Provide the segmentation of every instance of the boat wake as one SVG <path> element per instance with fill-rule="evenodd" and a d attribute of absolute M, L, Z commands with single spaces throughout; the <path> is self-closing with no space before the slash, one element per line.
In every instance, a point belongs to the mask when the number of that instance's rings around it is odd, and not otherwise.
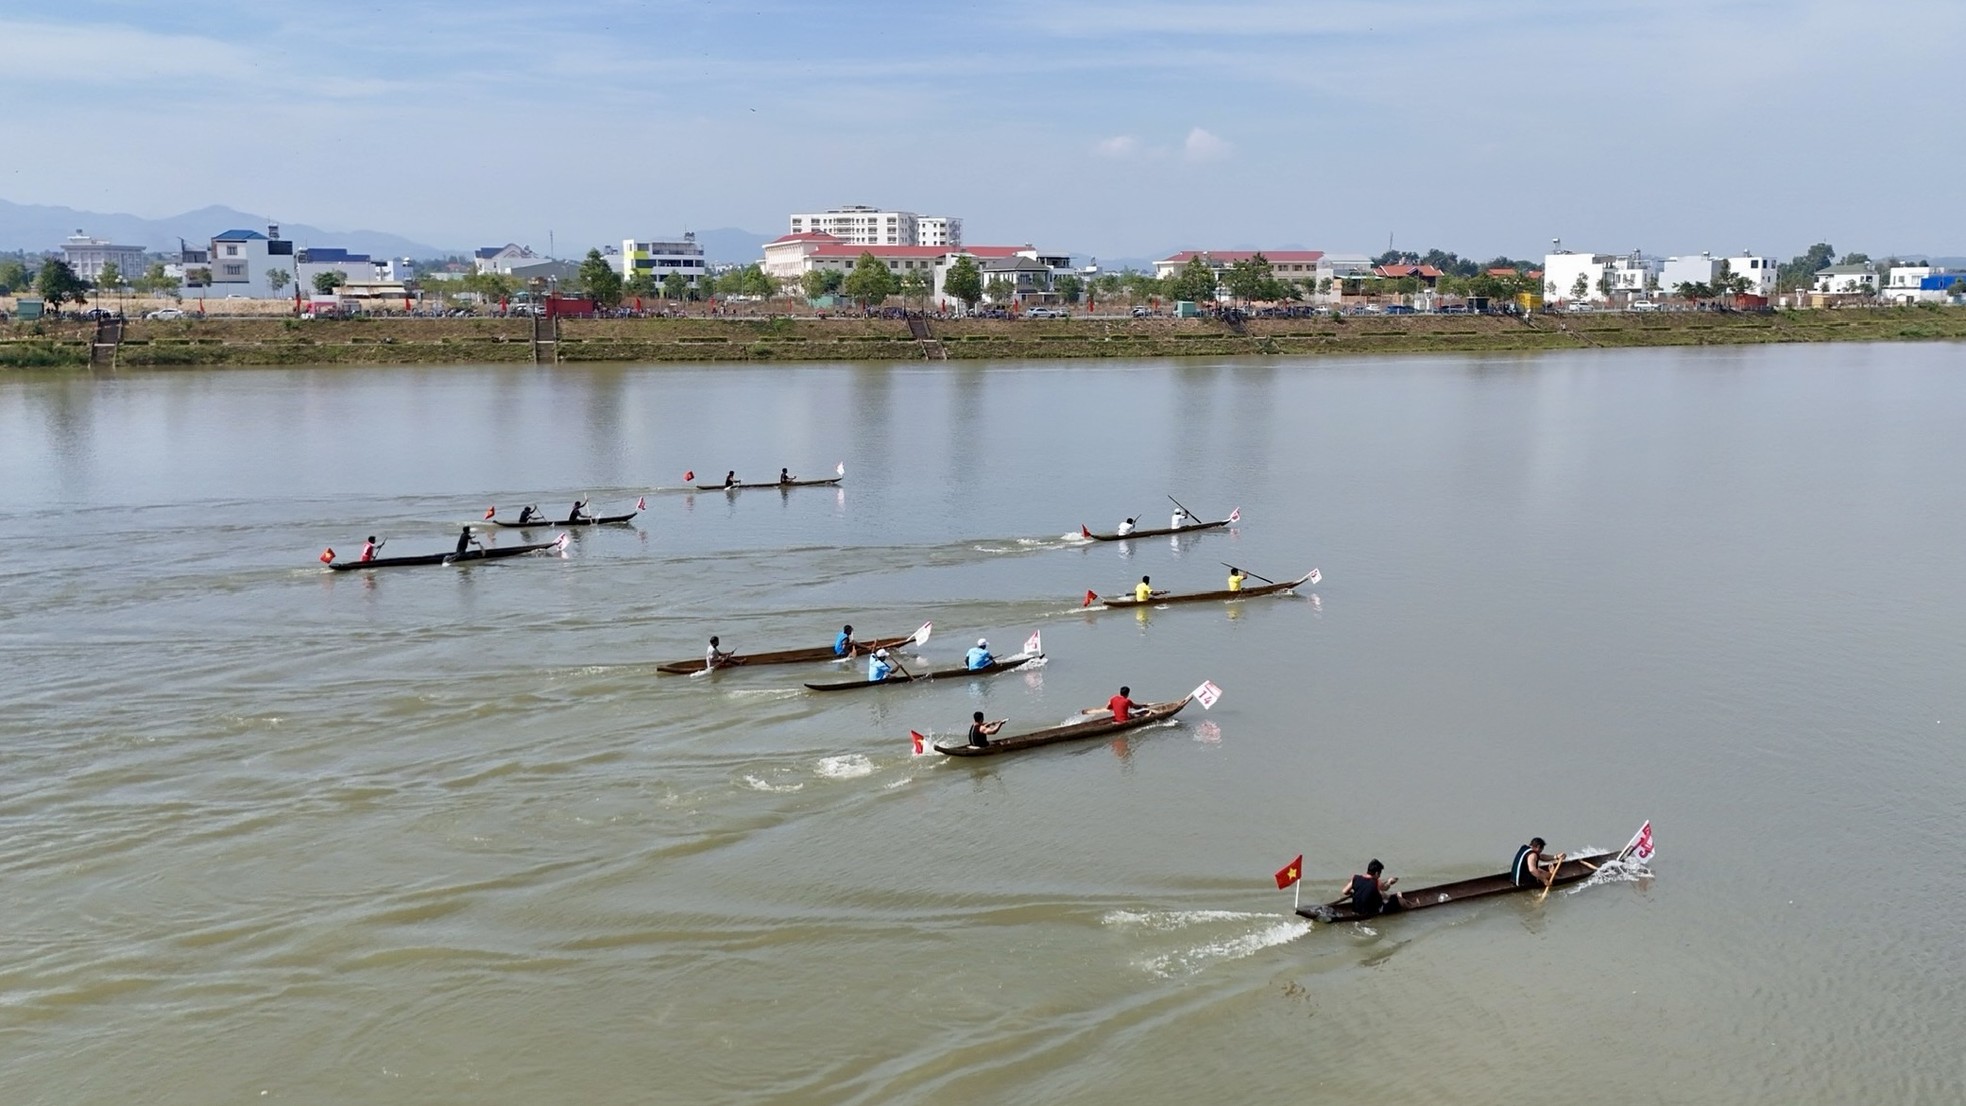
<path fill-rule="evenodd" d="M 1588 878 L 1575 886 L 1565 889 L 1564 893 L 1570 895 L 1604 884 L 1613 883 L 1633 883 L 1652 878 L 1654 874 L 1646 862 L 1630 860 L 1618 860 L 1614 859 L 1604 863 Z"/>
<path fill-rule="evenodd" d="M 798 689 L 732 689 L 724 692 L 725 696 L 732 699 L 757 700 L 781 700 L 801 697 L 804 693 Z"/>
<path fill-rule="evenodd" d="M 1053 539 L 1033 538 L 1011 538 L 1008 545 L 1000 543 L 974 545 L 970 547 L 976 552 L 994 555 L 1013 554 L 1072 547 L 1086 543 L 1076 535 L 1068 535 Z"/>
<path fill-rule="evenodd" d="M 1023 663 L 1010 670 L 1014 672 L 1026 672 L 1044 668 L 1048 663 L 1048 657 L 1041 655 Z"/>
<path fill-rule="evenodd" d="M 855 754 L 826 757 L 818 761 L 814 769 L 816 774 L 823 778 L 836 779 L 853 779 L 862 778 L 873 774 L 875 767 L 871 759 L 864 755 Z"/>
<path fill-rule="evenodd" d="M 1143 957 L 1135 963 L 1149 973 L 1164 978 L 1192 975 L 1215 963 L 1245 958 L 1266 949 L 1292 941 L 1312 931 L 1307 919 L 1271 914 L 1212 910 L 1143 912 L 1114 910 L 1101 917 L 1102 925 L 1153 933 L 1182 933 L 1199 926 L 1239 930 L 1191 947 Z"/>
<path fill-rule="evenodd" d="M 755 791 L 770 793 L 790 793 L 802 790 L 805 786 L 804 782 L 782 783 L 773 783 L 755 775 L 747 774 L 742 777 L 742 781 L 746 786 Z"/>

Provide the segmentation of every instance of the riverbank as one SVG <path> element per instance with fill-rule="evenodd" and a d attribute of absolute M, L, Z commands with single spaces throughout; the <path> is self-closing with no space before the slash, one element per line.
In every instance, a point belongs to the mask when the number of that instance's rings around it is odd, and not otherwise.
<path fill-rule="evenodd" d="M 889 319 L 727 318 L 561 319 L 557 357 L 568 362 L 698 362 L 996 360 L 1070 358 L 1471 352 L 1842 341 L 1966 340 L 1966 310 L 1943 307 L 1876 308 L 1779 312 L 1765 315 L 1702 313 L 1541 315 L 1528 318 L 1493 316 L 1361 316 L 1250 320 L 1238 327 L 1203 319 L 932 320 L 929 342 L 912 337 L 907 321 Z M 532 362 L 530 319 L 520 318 L 387 318 L 340 320 L 216 318 L 128 322 L 116 364 L 133 367 Z M 0 325 L 0 367 L 85 367 L 89 362 L 92 323 L 49 321 Z"/>

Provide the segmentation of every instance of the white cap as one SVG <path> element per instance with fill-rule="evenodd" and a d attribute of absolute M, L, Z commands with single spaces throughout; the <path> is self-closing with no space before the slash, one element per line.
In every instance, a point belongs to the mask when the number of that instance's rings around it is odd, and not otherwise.
<path fill-rule="evenodd" d="M 884 658 L 889 655 L 888 650 L 884 648 L 880 648 L 875 654 L 877 657 Z"/>
<path fill-rule="evenodd" d="M 977 647 L 988 647 L 987 639 L 979 638 L 977 642 Z"/>

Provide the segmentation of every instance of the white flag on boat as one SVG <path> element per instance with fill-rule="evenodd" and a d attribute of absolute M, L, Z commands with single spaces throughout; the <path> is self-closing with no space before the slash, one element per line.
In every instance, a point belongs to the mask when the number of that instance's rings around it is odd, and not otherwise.
<path fill-rule="evenodd" d="M 840 477 L 844 477 L 844 464 L 842 460 L 836 466 L 836 475 Z"/>
<path fill-rule="evenodd" d="M 1227 521 L 1231 523 L 1235 523 L 1240 521 L 1240 513 L 1239 506 L 1234 509 L 1228 517 Z"/>
<path fill-rule="evenodd" d="M 1648 864 L 1654 853 L 1654 847 L 1651 822 L 1647 820 L 1619 854 L 1627 860 L 1640 864 Z"/>
<path fill-rule="evenodd" d="M 1202 705 L 1205 710 L 1210 709 L 1218 701 L 1222 694 L 1222 689 L 1211 681 L 1205 681 L 1191 693 L 1192 697 Z"/>
<path fill-rule="evenodd" d="M 1034 632 L 1027 640 L 1023 647 L 1023 652 L 1032 656 L 1042 655 L 1041 632 Z"/>

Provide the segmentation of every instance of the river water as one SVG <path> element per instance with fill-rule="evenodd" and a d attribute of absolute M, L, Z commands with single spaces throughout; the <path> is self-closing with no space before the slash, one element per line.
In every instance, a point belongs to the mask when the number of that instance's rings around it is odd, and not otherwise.
<path fill-rule="evenodd" d="M 10 376 L 0 381 L 0 874 L 0 1078 L 7 1103 L 1157 1103 L 1310 1101 L 1948 1103 L 1966 1098 L 1960 806 L 1966 791 L 1966 585 L 1966 381 L 1958 345 L 1850 346 L 1384 359 L 759 367 L 345 368 Z M 1375 855 L 1406 888 L 1497 871 L 1532 833 L 1560 848 L 1616 848 L 1648 817 L 1659 841 L 1653 878 L 1472 903 L 1361 926 L 1302 922 L 1270 874 L 1302 851 L 1309 898 L 1327 898 Z M 815 696 L 800 682 L 843 676 L 826 664 L 658 677 L 656 662 L 698 656 L 709 632 L 741 650 L 824 644 L 843 621 L 885 635 L 934 622 L 911 664 L 952 661 L 981 634 L 1005 654 L 1041 630 L 1048 663 L 993 679 Z M 648 497 L 635 526 L 575 533 L 568 552 L 472 566 L 329 574 L 314 557 L 385 535 L 388 554 L 442 551 L 489 506 L 561 508 L 582 494 L 615 511 Z M 1223 700 L 1132 736 L 974 762 L 910 756 L 910 729 L 953 738 L 975 708 L 1025 730 L 1058 722 L 1129 683 L 1138 699 L 1176 698 L 1207 678 Z M 1324 582 L 1297 596 L 1139 611 L 1080 611 L 1084 590 L 1219 588 L 1227 560 L 1277 580 L 1320 567 Z M 1087 546 L 1063 535 L 1137 513 L 1164 525 L 1170 495 L 1237 528 L 1194 537 Z M 823 475 L 845 462 L 842 488 L 692 495 L 680 477 Z"/>

